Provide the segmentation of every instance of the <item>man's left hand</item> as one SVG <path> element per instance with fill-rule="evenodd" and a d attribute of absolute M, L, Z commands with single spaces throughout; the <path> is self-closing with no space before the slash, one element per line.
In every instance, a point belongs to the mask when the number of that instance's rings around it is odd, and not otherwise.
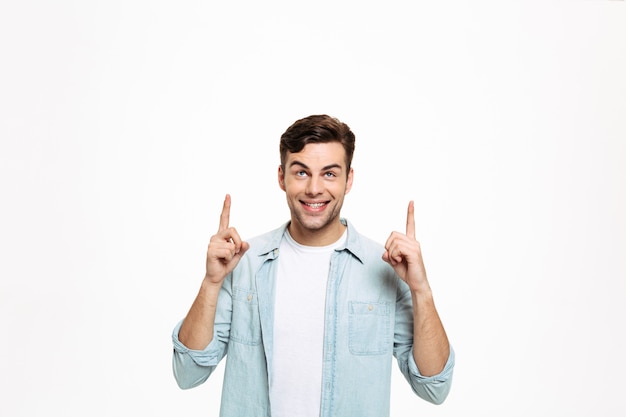
<path fill-rule="evenodd" d="M 416 291 L 425 290 L 429 288 L 421 251 L 420 245 L 415 236 L 414 202 L 410 201 L 408 205 L 406 227 L 406 235 L 399 232 L 392 232 L 385 245 L 386 250 L 383 254 L 382 259 L 393 267 L 397 275 L 407 283 L 412 291 Z"/>

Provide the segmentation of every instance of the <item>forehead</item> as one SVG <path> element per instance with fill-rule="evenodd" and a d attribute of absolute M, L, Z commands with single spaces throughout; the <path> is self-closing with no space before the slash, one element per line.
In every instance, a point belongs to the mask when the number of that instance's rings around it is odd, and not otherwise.
<path fill-rule="evenodd" d="M 295 162 L 303 163 L 304 164 L 311 168 L 320 168 L 332 165 L 339 165 L 344 168 L 346 163 L 346 155 L 345 150 L 340 142 L 329 142 L 325 143 L 313 143 L 307 144 L 299 153 L 287 153 L 287 158 L 286 165 L 289 166 Z"/>

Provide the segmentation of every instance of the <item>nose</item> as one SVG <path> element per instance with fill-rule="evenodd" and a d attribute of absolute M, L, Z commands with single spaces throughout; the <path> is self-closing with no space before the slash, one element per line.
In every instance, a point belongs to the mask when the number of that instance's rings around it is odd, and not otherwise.
<path fill-rule="evenodd" d="M 307 195 L 313 196 L 321 194 L 323 191 L 323 180 L 316 176 L 310 176 L 308 183 L 307 181 L 307 186 L 305 191 Z"/>

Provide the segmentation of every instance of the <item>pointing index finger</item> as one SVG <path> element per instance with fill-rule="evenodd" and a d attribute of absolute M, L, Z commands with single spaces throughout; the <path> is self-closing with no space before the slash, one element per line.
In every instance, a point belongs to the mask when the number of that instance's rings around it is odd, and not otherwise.
<path fill-rule="evenodd" d="M 231 202 L 231 198 L 229 194 L 226 194 L 224 202 L 222 211 L 220 217 L 220 222 L 218 232 L 222 231 L 228 228 L 229 226 L 230 212 Z"/>
<path fill-rule="evenodd" d="M 414 202 L 412 199 L 409 203 L 407 212 L 406 233 L 407 237 L 415 238 L 415 230 L 414 209 Z"/>

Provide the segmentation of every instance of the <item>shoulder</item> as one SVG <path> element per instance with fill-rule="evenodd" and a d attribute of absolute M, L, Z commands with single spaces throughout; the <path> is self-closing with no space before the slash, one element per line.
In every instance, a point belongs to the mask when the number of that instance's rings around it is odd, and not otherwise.
<path fill-rule="evenodd" d="M 384 245 L 358 232 L 348 222 L 348 240 L 347 249 L 359 260 L 355 262 L 352 269 L 359 277 L 362 283 L 367 282 L 371 282 L 374 287 L 380 288 L 380 283 L 387 283 L 387 288 L 394 289 L 398 295 L 406 292 L 408 287 L 404 281 L 397 275 L 392 267 L 381 258 L 385 250 Z"/>
<path fill-rule="evenodd" d="M 380 271 L 392 272 L 393 270 L 389 264 L 382 260 L 382 256 L 385 250 L 384 246 L 380 243 L 358 232 L 352 224 L 346 221 L 348 228 L 348 235 L 347 248 L 365 265 L 369 268 L 375 268 Z"/>
<path fill-rule="evenodd" d="M 351 222 L 345 219 L 341 219 L 347 227 L 348 233 L 346 245 L 350 250 L 354 252 L 357 257 L 371 258 L 372 254 L 376 257 L 381 256 L 384 251 L 384 246 L 380 243 L 360 233 Z"/>
<path fill-rule="evenodd" d="M 287 226 L 287 222 L 279 227 L 270 231 L 264 233 L 260 235 L 255 236 L 247 240 L 250 246 L 249 252 L 252 254 L 261 255 L 265 254 L 279 247 L 282 237 Z"/>

